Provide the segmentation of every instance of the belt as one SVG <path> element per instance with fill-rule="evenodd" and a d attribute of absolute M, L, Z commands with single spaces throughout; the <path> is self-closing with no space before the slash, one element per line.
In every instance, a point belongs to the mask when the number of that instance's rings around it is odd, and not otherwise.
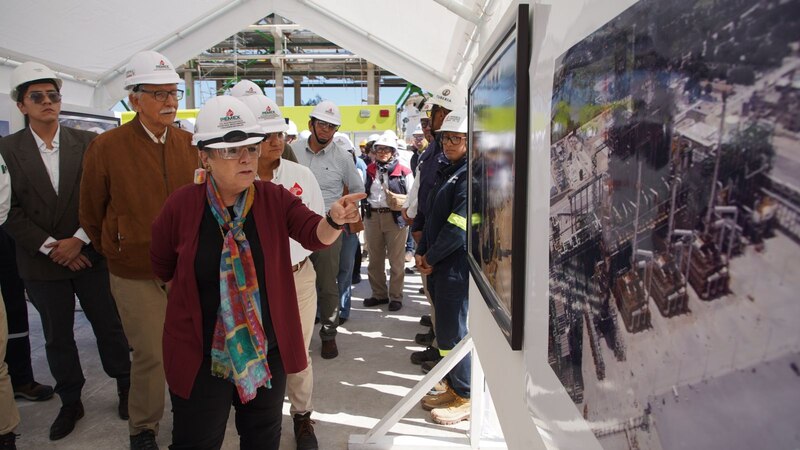
<path fill-rule="evenodd" d="M 393 211 L 390 208 L 386 207 L 378 208 L 370 207 L 370 211 L 372 212 L 383 213 L 389 213 Z"/>
<path fill-rule="evenodd" d="M 294 272 L 298 272 L 304 265 L 308 260 L 308 257 L 306 257 L 297 264 L 293 265 L 292 267 L 292 271 Z"/>

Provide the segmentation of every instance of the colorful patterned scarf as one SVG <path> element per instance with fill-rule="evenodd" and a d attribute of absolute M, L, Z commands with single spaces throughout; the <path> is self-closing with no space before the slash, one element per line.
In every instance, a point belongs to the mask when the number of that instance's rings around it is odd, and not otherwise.
<path fill-rule="evenodd" d="M 224 205 L 213 177 L 209 174 L 206 185 L 208 203 L 223 235 L 223 244 L 220 262 L 220 305 L 218 310 L 211 351 L 211 374 L 235 383 L 240 400 L 244 403 L 255 398 L 258 387 L 265 386 L 271 388 L 271 374 L 267 361 L 267 339 L 263 328 L 258 281 L 251 250 L 243 228 L 246 217 L 253 203 L 255 189 L 253 184 L 239 196 L 234 206 L 235 219 L 231 219 L 229 211 Z"/>

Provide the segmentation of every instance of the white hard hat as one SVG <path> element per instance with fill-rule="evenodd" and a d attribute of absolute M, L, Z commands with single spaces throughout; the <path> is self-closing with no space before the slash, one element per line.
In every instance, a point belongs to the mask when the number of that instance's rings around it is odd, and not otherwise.
<path fill-rule="evenodd" d="M 378 146 L 385 146 L 390 147 L 397 150 L 398 146 L 397 139 L 393 138 L 387 134 L 383 134 L 373 143 L 373 150 Z"/>
<path fill-rule="evenodd" d="M 399 138 L 398 137 L 395 131 L 390 129 L 388 129 L 383 132 L 383 135 L 386 135 L 391 137 L 395 139 Z"/>
<path fill-rule="evenodd" d="M 230 94 L 231 96 L 239 98 L 252 95 L 264 95 L 263 90 L 255 83 L 249 80 L 241 80 L 233 86 L 230 90 Z"/>
<path fill-rule="evenodd" d="M 464 106 L 466 103 L 466 96 L 454 84 L 446 83 L 434 92 L 433 94 L 426 104 L 434 105 L 438 105 L 452 111 Z"/>
<path fill-rule="evenodd" d="M 300 134 L 298 135 L 300 139 L 307 139 L 310 137 L 311 133 L 309 130 L 304 130 L 298 133 Z"/>
<path fill-rule="evenodd" d="M 422 129 L 420 124 L 417 124 L 414 130 L 413 131 L 412 135 L 423 135 L 424 133 Z"/>
<path fill-rule="evenodd" d="M 132 89 L 136 86 L 142 84 L 176 84 L 182 81 L 175 70 L 172 64 L 166 57 L 159 53 L 154 51 L 144 51 L 136 54 L 131 58 L 126 68 L 124 85 L 126 89 Z"/>
<path fill-rule="evenodd" d="M 276 102 L 269 98 L 263 95 L 247 95 L 247 96 L 237 98 L 248 106 L 256 118 L 264 133 L 282 132 L 287 130 L 288 126 Z"/>
<path fill-rule="evenodd" d="M 354 150 L 355 146 L 350 139 L 345 133 L 339 132 L 335 132 L 333 139 L 335 144 L 339 147 L 345 150 Z"/>
<path fill-rule="evenodd" d="M 407 148 L 407 143 L 402 139 L 397 139 L 396 141 L 398 150 L 406 150 Z"/>
<path fill-rule="evenodd" d="M 368 136 L 367 143 L 377 141 L 380 137 L 380 135 L 378 134 L 372 134 Z"/>
<path fill-rule="evenodd" d="M 286 134 L 292 136 L 297 136 L 298 134 L 298 129 L 296 124 L 290 119 L 288 122 L 288 127 L 286 131 Z"/>
<path fill-rule="evenodd" d="M 468 111 L 466 107 L 462 107 L 449 113 L 445 118 L 440 129 L 437 131 L 442 132 L 447 131 L 451 132 L 464 133 L 468 133 Z"/>
<path fill-rule="evenodd" d="M 192 143 L 201 149 L 206 148 L 222 148 L 236 146 L 252 145 L 260 142 L 265 138 L 262 129 L 251 109 L 239 99 L 229 96 L 217 96 L 206 102 L 198 113 L 195 124 L 195 132 Z"/>
<path fill-rule="evenodd" d="M 310 115 L 310 117 L 339 126 L 341 123 L 341 116 L 338 106 L 331 101 L 325 100 L 315 105 Z"/>
<path fill-rule="evenodd" d="M 22 85 L 32 81 L 43 80 L 53 80 L 60 91 L 63 81 L 57 77 L 55 73 L 47 67 L 37 62 L 25 62 L 16 67 L 11 75 L 10 96 L 14 102 L 18 102 L 18 88 Z"/>

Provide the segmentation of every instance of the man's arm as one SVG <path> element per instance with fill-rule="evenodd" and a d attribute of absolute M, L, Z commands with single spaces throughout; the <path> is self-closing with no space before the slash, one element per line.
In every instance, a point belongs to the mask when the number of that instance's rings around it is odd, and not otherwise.
<path fill-rule="evenodd" d="M 81 226 L 98 252 L 103 253 L 102 245 L 102 224 L 110 197 L 108 176 L 100 154 L 101 148 L 94 139 L 87 149 L 84 155 L 83 172 L 80 187 L 79 216 Z"/>
<path fill-rule="evenodd" d="M 348 188 L 349 193 L 361 193 L 365 192 L 365 186 L 352 159 L 346 151 L 342 150 L 342 155 L 339 156 L 340 160 L 340 165 L 344 173 L 344 180 Z"/>

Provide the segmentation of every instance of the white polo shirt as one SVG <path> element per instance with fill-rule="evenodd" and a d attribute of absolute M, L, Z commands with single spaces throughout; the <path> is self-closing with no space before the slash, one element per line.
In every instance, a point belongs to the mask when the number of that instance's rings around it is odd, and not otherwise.
<path fill-rule="evenodd" d="M 320 215 L 324 215 L 324 203 L 321 189 L 315 177 L 309 168 L 285 159 L 280 158 L 278 167 L 273 173 L 272 182 L 282 186 L 292 193 L 300 197 L 305 206 Z M 298 242 L 290 238 L 290 249 L 292 265 L 296 265 L 310 255 L 312 252 L 306 249 Z"/>

